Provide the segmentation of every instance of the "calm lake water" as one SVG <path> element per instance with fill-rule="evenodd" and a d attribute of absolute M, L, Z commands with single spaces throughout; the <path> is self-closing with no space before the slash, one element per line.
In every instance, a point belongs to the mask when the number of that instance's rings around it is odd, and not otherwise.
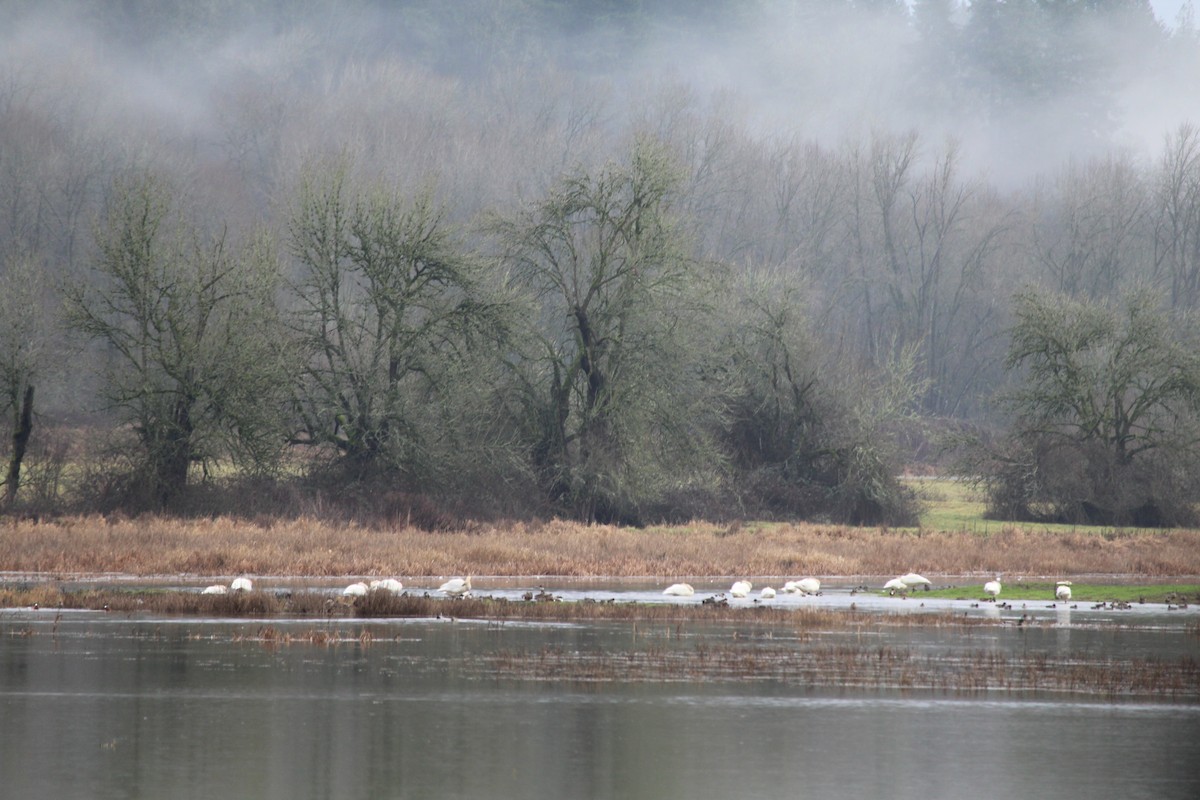
<path fill-rule="evenodd" d="M 1090 697 L 815 688 L 787 680 L 532 680 L 520 665 L 548 650 L 584 659 L 616 653 L 694 649 L 714 642 L 740 647 L 764 646 L 732 625 L 655 630 L 624 624 L 543 625 L 436 620 L 330 621 L 151 619 L 83 612 L 0 610 L 0 798 L 781 798 L 960 798 L 967 794 L 1021 798 L 1200 798 L 1200 703 L 1149 698 L 1133 701 Z M 935 653 L 983 649 L 1200 655 L 1200 643 L 1184 617 L 1146 614 L 1121 621 L 1042 608 L 1045 621 L 1034 628 L 899 628 L 883 636 L 890 646 Z M 512 669 L 493 672 L 477 666 L 513 654 Z M 311 643 L 313 629 L 328 630 L 337 644 Z M 263 642 L 264 629 L 270 631 L 290 644 Z M 853 633 L 829 633 L 821 641 L 854 638 Z M 814 646 L 812 641 L 782 642 L 770 646 Z"/>

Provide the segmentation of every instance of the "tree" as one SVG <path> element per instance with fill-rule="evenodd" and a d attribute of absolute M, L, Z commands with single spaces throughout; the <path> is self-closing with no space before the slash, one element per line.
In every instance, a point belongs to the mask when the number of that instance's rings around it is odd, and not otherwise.
<path fill-rule="evenodd" d="M 169 504 L 186 488 L 191 463 L 227 456 L 255 468 L 270 467 L 282 442 L 280 417 L 283 361 L 275 307 L 279 265 L 269 242 L 261 237 L 234 253 L 222 235 L 208 237 L 173 211 L 171 186 L 152 173 L 138 172 L 117 179 L 97 232 L 93 283 L 75 283 L 68 296 L 72 326 L 102 346 L 109 361 L 103 392 L 109 409 L 135 432 L 140 446 L 136 473 L 128 485 L 138 493 L 129 500 L 159 506 Z"/>
<path fill-rule="evenodd" d="M 42 269 L 29 258 L 16 257 L 9 261 L 0 274 L 0 413 L 11 416 L 11 436 L 12 446 L 3 480 L 4 496 L 0 500 L 0 507 L 10 507 L 15 504 L 21 479 L 21 469 L 33 427 L 34 384 L 50 370 L 46 361 L 50 338 L 49 314 L 44 306 L 45 288 Z"/>
<path fill-rule="evenodd" d="M 1200 482 L 1195 479 L 1200 428 L 1200 360 L 1191 324 L 1158 310 L 1151 294 L 1137 291 L 1120 308 L 1068 299 L 1060 295 L 1026 292 L 1016 297 L 1016 320 L 1006 365 L 1011 370 L 1023 369 L 1023 385 L 1006 399 L 1017 423 L 1006 453 L 997 459 L 991 478 L 993 509 L 1007 514 L 1109 524 L 1180 524 L 1195 518 Z"/>
<path fill-rule="evenodd" d="M 957 146 L 952 141 L 923 169 L 916 133 L 894 136 L 875 133 L 867 149 L 850 151 L 848 166 L 856 178 L 851 185 L 849 223 L 850 264 L 841 293 L 857 301 L 847 314 L 857 314 L 850 323 L 862 333 L 855 335 L 864 356 L 880 367 L 915 349 L 917 364 L 926 393 L 922 401 L 927 412 L 944 416 L 968 411 L 993 359 L 990 340 L 999 313 L 991 283 L 1011 220 L 994 196 L 975 181 L 961 179 Z"/>
<path fill-rule="evenodd" d="M 1057 291 L 1072 297 L 1103 301 L 1117 298 L 1137 271 L 1138 255 L 1148 249 L 1138 237 L 1147 214 L 1148 202 L 1141 178 L 1130 160 L 1111 155 L 1106 158 L 1095 158 L 1083 164 L 1069 163 L 1057 177 L 1053 194 L 1035 223 L 1033 233 L 1034 257 L 1043 268 L 1050 283 Z"/>
<path fill-rule="evenodd" d="M 771 513 L 834 519 L 851 524 L 915 524 L 915 500 L 900 484 L 896 427 L 913 409 L 921 385 L 912 379 L 912 352 L 901 359 L 904 369 L 891 376 L 870 374 L 865 368 L 856 370 L 823 355 L 807 320 L 799 286 L 776 275 L 752 280 L 737 296 L 736 316 L 724 327 L 728 335 L 723 443 L 729 455 L 733 482 L 745 505 Z"/>
<path fill-rule="evenodd" d="M 292 293 L 295 305 L 290 324 L 298 343 L 303 363 L 295 400 L 300 430 L 294 439 L 309 444 L 334 446 L 355 473 L 380 469 L 402 472 L 415 482 L 435 467 L 430 458 L 430 410 L 451 402 L 449 378 L 470 356 L 481 340 L 493 342 L 502 335 L 502 307 L 484 291 L 480 262 L 465 251 L 429 189 L 410 199 L 383 189 L 356 192 L 350 187 L 349 164 L 344 162 L 323 173 L 312 172 L 303 179 L 290 220 L 291 251 L 299 269 Z"/>
<path fill-rule="evenodd" d="M 688 257 L 670 211 L 679 176 L 675 165 L 658 144 L 641 139 L 626 163 L 610 164 L 594 175 L 581 171 L 562 180 L 544 199 L 496 226 L 515 285 L 527 296 L 536 323 L 531 333 L 534 344 L 514 365 L 523 386 L 523 405 L 532 462 L 546 495 L 553 504 L 580 518 L 608 522 L 638 522 L 673 492 L 684 491 L 702 470 L 697 465 L 713 462 L 703 423 L 710 393 L 701 380 L 702 327 L 708 317 L 699 297 L 705 290 L 703 267 Z"/>
<path fill-rule="evenodd" d="M 1154 250 L 1156 267 L 1162 281 L 1167 285 L 1171 304 L 1174 308 L 1192 310 L 1200 306 L 1200 128 L 1184 123 L 1175 133 L 1165 138 L 1163 154 L 1156 177 Z"/>

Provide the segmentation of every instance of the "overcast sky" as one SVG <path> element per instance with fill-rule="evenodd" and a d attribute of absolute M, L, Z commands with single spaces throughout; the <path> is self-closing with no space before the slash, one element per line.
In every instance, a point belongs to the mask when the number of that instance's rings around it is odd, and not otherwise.
<path fill-rule="evenodd" d="M 1150 0 L 1151 5 L 1159 19 L 1167 25 L 1172 27 L 1180 9 L 1186 0 Z"/>

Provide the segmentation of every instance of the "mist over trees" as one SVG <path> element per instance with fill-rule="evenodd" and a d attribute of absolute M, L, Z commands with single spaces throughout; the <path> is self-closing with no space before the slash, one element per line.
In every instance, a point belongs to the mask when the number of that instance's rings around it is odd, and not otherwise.
<path fill-rule="evenodd" d="M 0 396 L 6 505 L 117 502 L 133 507 L 184 507 L 237 463 L 239 474 L 311 481 L 310 492 L 457 514 L 552 514 L 619 522 L 764 514 L 876 523 L 912 521 L 915 507 L 896 478 L 908 462 L 935 461 L 940 431 L 975 430 L 997 447 L 973 462 L 996 471 L 994 505 L 1034 516 L 1047 510 L 1049 484 L 1013 479 L 1048 442 L 1048 398 L 1030 342 L 1043 342 L 1095 315 L 1135 315 L 1165 370 L 1189 370 L 1200 286 L 1200 36 L 1189 10 L 1163 24 L 1145 0 L 853 2 L 842 0 L 659 2 L 360 0 L 341 3 L 230 0 L 0 3 Z M 1103 512 L 1083 511 L 1114 484 L 1090 479 L 1066 518 L 1184 520 L 1198 488 L 1179 479 Z M 1182 389 L 1144 418 L 1181 435 L 1196 428 L 1195 400 Z M 1189 468 L 1185 448 L 1160 446 L 1148 475 L 1171 476 Z M 1126 382 L 1113 402 L 1136 405 L 1155 383 Z M 1075 456 L 1100 464 L 1082 436 Z M 1104 463 L 1124 464 L 1110 441 Z"/>

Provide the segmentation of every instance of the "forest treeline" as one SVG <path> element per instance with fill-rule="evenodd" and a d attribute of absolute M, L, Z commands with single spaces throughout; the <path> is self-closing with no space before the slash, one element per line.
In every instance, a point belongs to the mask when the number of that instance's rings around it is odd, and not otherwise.
<path fill-rule="evenodd" d="M 1113 524 L 1194 525 L 1200 496 L 1200 351 L 1195 320 L 1200 288 L 1200 112 L 1186 76 L 1200 74 L 1200 37 L 1186 12 L 1173 28 L 1158 23 L 1146 2 L 858 2 L 384 2 L 8 3 L 0 7 L 11 24 L 0 37 L 0 371 L 5 506 L 18 510 L 153 508 L 204 513 L 279 512 L 291 507 L 400 515 L 432 528 L 473 516 L 554 515 L 618 523 L 767 516 L 910 525 L 918 509 L 898 477 L 913 462 L 983 478 L 997 516 Z"/>

